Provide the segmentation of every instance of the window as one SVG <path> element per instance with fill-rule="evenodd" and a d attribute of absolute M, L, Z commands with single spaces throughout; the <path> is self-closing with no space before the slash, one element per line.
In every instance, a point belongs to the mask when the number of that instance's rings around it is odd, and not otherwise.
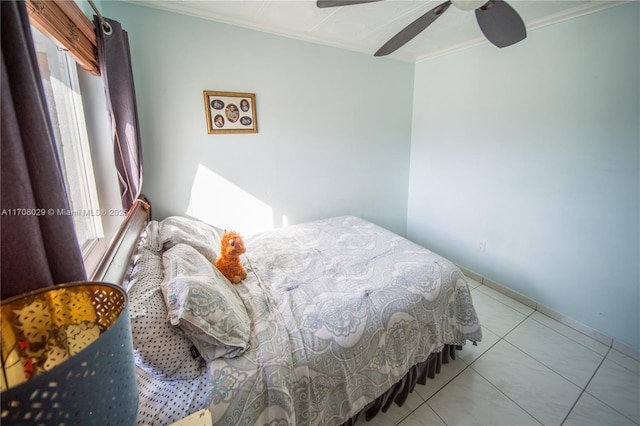
<path fill-rule="evenodd" d="M 72 216 L 79 244 L 82 250 L 85 266 L 88 272 L 95 266 L 102 252 L 96 248 L 102 245 L 101 240 L 104 236 L 102 224 L 103 215 L 99 205 L 80 91 L 75 61 L 35 28 L 32 27 L 33 38 L 53 129 L 56 146 L 70 206 L 69 212 L 58 212 L 58 214 L 67 214 Z"/>

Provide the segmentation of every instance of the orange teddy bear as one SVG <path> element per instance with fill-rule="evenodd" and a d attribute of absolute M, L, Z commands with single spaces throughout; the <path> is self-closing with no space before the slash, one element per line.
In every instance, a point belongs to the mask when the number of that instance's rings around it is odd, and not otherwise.
<path fill-rule="evenodd" d="M 219 255 L 215 261 L 215 265 L 220 272 L 233 284 L 237 284 L 241 281 L 246 278 L 247 274 L 240 260 L 240 256 L 245 252 L 245 245 L 240 235 L 233 231 L 225 232 L 221 239 L 221 250 Z"/>

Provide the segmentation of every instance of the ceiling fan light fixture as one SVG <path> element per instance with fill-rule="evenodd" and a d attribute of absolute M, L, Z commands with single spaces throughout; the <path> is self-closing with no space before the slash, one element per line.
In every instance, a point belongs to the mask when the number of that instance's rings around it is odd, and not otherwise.
<path fill-rule="evenodd" d="M 524 22 L 517 12 L 503 0 L 445 0 L 444 2 L 434 7 L 419 17 L 390 39 L 379 49 L 375 52 L 374 56 L 385 56 L 395 51 L 410 41 L 434 22 L 452 5 L 461 10 L 466 11 L 474 10 L 476 19 L 481 31 L 489 42 L 500 48 L 512 45 L 526 38 L 526 27 Z M 381 0 L 317 0 L 317 7 L 323 7 L 340 6 L 372 2 Z"/>
<path fill-rule="evenodd" d="M 457 9 L 468 11 L 477 9 L 485 5 L 489 1 L 485 0 L 451 0 L 451 2 Z"/>

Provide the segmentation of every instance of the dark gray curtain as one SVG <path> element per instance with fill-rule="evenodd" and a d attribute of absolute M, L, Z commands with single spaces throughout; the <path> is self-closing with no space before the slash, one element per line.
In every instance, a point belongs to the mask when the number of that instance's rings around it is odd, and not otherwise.
<path fill-rule="evenodd" d="M 1 295 L 3 299 L 45 286 L 66 282 L 86 279 L 82 256 L 77 241 L 71 216 L 62 215 L 57 212 L 70 209 L 62 179 L 51 126 L 33 44 L 27 11 L 24 2 L 2 0 L 1 5 L 1 100 L 1 228 L 0 277 Z"/>
<path fill-rule="evenodd" d="M 140 194 L 142 182 L 142 161 L 141 140 L 139 127 L 128 37 L 127 32 L 123 30 L 120 23 L 111 19 L 95 17 L 94 22 L 96 30 L 98 44 L 98 56 L 101 74 L 104 82 L 108 108 L 111 118 L 112 135 L 114 147 L 115 162 L 119 179 L 123 207 L 128 210 L 134 201 Z"/>

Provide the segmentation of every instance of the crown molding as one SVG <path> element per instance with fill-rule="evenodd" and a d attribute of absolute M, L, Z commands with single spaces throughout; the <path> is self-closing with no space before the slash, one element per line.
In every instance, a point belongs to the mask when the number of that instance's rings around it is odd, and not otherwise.
<path fill-rule="evenodd" d="M 125 0 L 125 2 L 164 11 L 176 13 L 202 19 L 210 20 L 224 24 L 236 26 L 256 31 L 321 45 L 371 55 L 373 53 L 357 45 L 340 42 L 334 42 L 322 38 L 270 26 L 244 20 L 216 13 L 206 9 L 202 9 L 174 1 Z M 413 63 L 415 58 L 399 57 L 395 59 Z"/>
<path fill-rule="evenodd" d="M 327 40 L 322 38 L 274 27 L 216 13 L 209 9 L 196 7 L 191 3 L 185 3 L 178 1 L 125 0 L 126 2 L 146 7 L 167 11 L 245 28 L 257 31 L 336 48 L 372 55 L 372 52 L 357 45 L 344 42 Z M 595 0 L 585 4 L 580 4 L 574 7 L 528 23 L 526 31 L 530 32 L 551 25 L 632 2 L 633 0 Z M 397 51 L 387 58 L 411 63 L 419 63 L 488 43 L 485 37 L 479 37 L 428 54 L 415 56 Z"/>

